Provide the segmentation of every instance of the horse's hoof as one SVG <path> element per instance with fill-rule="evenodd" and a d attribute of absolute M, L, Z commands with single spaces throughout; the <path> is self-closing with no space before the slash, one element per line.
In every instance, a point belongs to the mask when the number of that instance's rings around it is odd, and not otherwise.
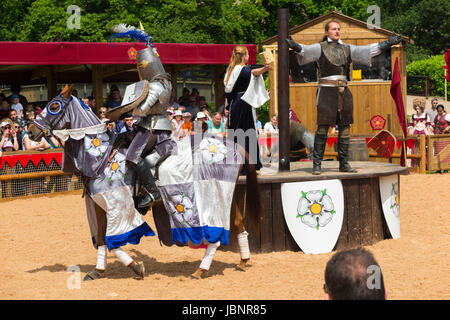
<path fill-rule="evenodd" d="M 134 273 L 140 277 L 142 279 L 144 279 L 145 273 L 145 267 L 143 263 L 144 262 L 140 262 L 135 264 L 132 269 L 133 269 Z"/>
<path fill-rule="evenodd" d="M 198 280 L 204 278 L 206 278 L 208 273 L 208 270 L 203 269 L 199 268 L 190 276 L 193 279 Z"/>
<path fill-rule="evenodd" d="M 101 278 L 102 276 L 100 272 L 98 270 L 94 269 L 89 271 L 88 271 L 86 275 L 83 280 L 84 281 L 89 281 Z"/>
<path fill-rule="evenodd" d="M 236 269 L 240 271 L 244 271 L 244 273 L 247 269 L 247 262 L 251 259 L 241 259 L 240 263 L 236 266 Z"/>

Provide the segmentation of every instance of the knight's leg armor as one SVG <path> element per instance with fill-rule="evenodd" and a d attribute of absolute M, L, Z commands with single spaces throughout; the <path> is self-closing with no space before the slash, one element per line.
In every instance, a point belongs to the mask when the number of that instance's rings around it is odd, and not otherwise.
<path fill-rule="evenodd" d="M 155 149 L 152 153 L 137 163 L 135 170 L 138 175 L 138 178 L 141 184 L 141 190 L 146 194 L 139 202 L 137 206 L 139 208 L 143 208 L 152 206 L 156 201 L 161 200 L 161 195 L 157 186 L 156 185 L 156 180 L 151 171 L 155 166 L 160 157 Z"/>

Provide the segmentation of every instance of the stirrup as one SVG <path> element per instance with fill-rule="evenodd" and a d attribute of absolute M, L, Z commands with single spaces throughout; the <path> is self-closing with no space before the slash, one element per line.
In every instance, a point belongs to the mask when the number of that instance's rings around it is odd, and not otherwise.
<path fill-rule="evenodd" d="M 137 206 L 139 208 L 144 208 L 148 207 L 149 208 L 156 204 L 160 203 L 162 200 L 160 194 L 159 197 L 156 197 L 147 191 L 146 190 L 146 195 L 140 200 Z"/>

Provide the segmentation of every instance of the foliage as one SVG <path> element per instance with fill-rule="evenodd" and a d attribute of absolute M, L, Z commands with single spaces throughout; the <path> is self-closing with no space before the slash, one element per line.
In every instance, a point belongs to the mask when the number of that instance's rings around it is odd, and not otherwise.
<path fill-rule="evenodd" d="M 430 58 L 413 62 L 407 65 L 406 70 L 408 75 L 420 75 L 429 76 L 435 85 L 437 94 L 443 97 L 445 92 L 444 75 L 444 66 L 445 62 L 444 59 L 444 55 L 435 55 Z M 447 84 L 447 90 L 450 88 Z"/>
<path fill-rule="evenodd" d="M 450 28 L 450 21 L 449 17 L 450 7 L 450 1 L 446 0 L 402 0 L 398 1 L 382 0 L 376 0 L 377 4 L 380 6 L 382 15 L 381 20 L 382 24 L 382 28 L 394 31 L 407 36 L 415 42 L 415 45 L 429 51 L 433 54 L 441 54 L 450 42 L 450 36 L 448 32 Z"/>

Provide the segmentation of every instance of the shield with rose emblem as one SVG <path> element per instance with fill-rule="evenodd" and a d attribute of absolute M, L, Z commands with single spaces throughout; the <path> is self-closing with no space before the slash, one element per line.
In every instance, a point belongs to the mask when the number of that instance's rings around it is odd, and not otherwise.
<path fill-rule="evenodd" d="M 281 184 L 281 190 L 283 210 L 286 223 L 292 236 L 303 252 L 316 254 L 321 253 L 327 253 L 332 251 L 337 241 L 342 227 L 344 208 L 344 200 L 342 184 L 340 180 L 324 180 L 322 181 L 314 181 L 285 183 Z"/>
<path fill-rule="evenodd" d="M 400 217 L 399 194 L 399 180 L 398 175 L 392 175 L 386 176 L 379 177 L 380 194 L 383 212 L 388 228 L 394 240 L 400 237 Z"/>

